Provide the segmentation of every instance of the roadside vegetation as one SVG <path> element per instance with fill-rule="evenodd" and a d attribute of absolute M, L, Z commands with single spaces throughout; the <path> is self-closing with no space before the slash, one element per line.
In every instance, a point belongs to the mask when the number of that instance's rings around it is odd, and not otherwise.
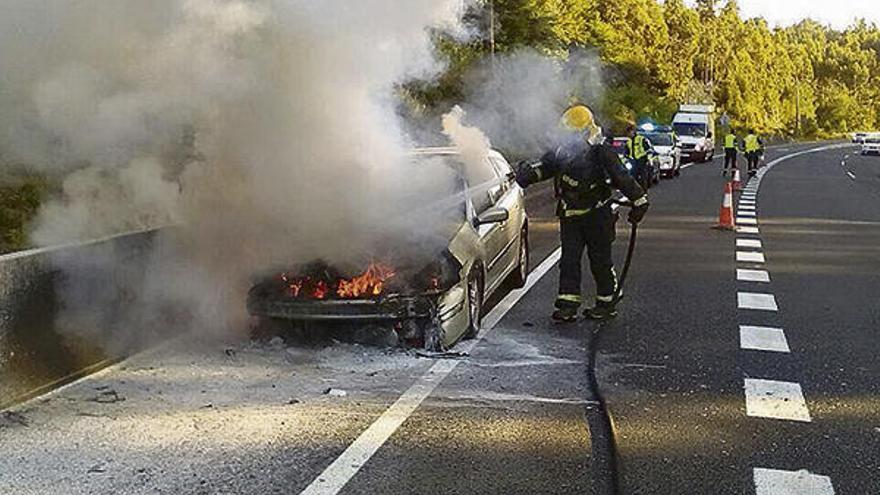
<path fill-rule="evenodd" d="M 47 179 L 43 176 L 17 171 L 0 171 L 0 254 L 6 253 L 23 249 L 28 246 L 27 226 L 37 213 L 41 203 L 49 188 Z"/>
<path fill-rule="evenodd" d="M 590 102 L 617 128 L 625 121 L 647 116 L 663 121 L 670 119 L 679 102 L 716 103 L 719 115 L 727 113 L 734 128 L 753 128 L 765 136 L 793 138 L 827 138 L 854 131 L 876 129 L 880 123 L 880 28 L 860 21 L 842 32 L 809 20 L 788 28 L 771 28 L 764 19 L 743 19 L 736 1 L 697 0 L 692 8 L 681 0 L 485 0 L 482 7 L 472 13 L 475 26 L 488 33 L 490 6 L 494 9 L 494 53 L 503 54 L 530 47 L 564 62 L 572 48 L 597 51 L 603 65 L 607 87 L 602 102 Z M 461 42 L 445 39 L 437 46 L 450 62 L 448 73 L 433 85 L 418 87 L 413 97 L 428 106 L 455 101 L 465 95 L 464 77 L 471 65 L 489 55 L 493 45 L 488 38 Z"/>

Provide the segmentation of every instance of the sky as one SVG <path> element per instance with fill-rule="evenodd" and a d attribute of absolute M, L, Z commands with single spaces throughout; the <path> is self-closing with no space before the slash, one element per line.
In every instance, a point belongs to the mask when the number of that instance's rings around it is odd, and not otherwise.
<path fill-rule="evenodd" d="M 744 17 L 764 17 L 772 25 L 790 25 L 808 17 L 825 24 L 830 24 L 837 28 L 845 27 L 852 23 L 854 19 L 861 17 L 880 25 L 880 1 L 876 0 L 738 0 Z"/>

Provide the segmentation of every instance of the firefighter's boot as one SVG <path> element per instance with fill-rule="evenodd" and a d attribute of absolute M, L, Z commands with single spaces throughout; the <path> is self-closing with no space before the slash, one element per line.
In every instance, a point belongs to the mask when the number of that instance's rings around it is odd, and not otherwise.
<path fill-rule="evenodd" d="M 601 321 L 607 320 L 615 318 L 618 314 L 615 303 L 611 302 L 597 301 L 594 307 L 586 309 L 584 313 L 585 317 L 592 320 Z"/>
<path fill-rule="evenodd" d="M 552 321 L 556 323 L 568 323 L 575 322 L 578 317 L 578 307 L 568 306 L 566 307 L 562 307 L 555 309 L 551 316 Z"/>

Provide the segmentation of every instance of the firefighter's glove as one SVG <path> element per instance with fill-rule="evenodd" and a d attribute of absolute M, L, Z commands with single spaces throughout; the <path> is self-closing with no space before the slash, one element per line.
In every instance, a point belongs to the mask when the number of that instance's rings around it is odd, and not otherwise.
<path fill-rule="evenodd" d="M 639 224 L 643 219 L 649 208 L 650 204 L 646 195 L 638 199 L 633 202 L 633 205 L 629 212 L 628 219 L 629 222 L 635 225 Z"/>
<path fill-rule="evenodd" d="M 538 172 L 535 168 L 535 164 L 533 162 L 525 161 L 521 161 L 516 165 L 515 176 L 515 180 L 521 187 L 525 188 L 539 180 L 539 176 Z"/>

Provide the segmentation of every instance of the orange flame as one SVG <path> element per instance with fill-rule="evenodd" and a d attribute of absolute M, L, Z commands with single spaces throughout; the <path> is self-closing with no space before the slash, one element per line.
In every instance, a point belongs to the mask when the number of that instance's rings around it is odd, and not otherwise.
<path fill-rule="evenodd" d="M 362 275 L 348 280 L 340 280 L 337 289 L 337 296 L 344 298 L 352 298 L 366 296 L 378 296 L 383 292 L 386 282 L 396 275 L 392 267 L 379 263 L 372 263 Z"/>

